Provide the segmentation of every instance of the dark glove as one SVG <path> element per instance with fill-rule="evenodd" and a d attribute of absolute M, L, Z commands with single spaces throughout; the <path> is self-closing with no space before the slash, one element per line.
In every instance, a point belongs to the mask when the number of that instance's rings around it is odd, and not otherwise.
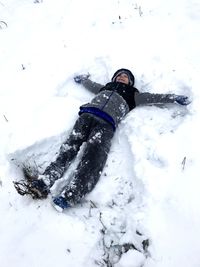
<path fill-rule="evenodd" d="M 181 95 L 175 97 L 175 102 L 176 102 L 181 105 L 186 105 L 190 104 L 190 102 L 187 96 Z"/>
<path fill-rule="evenodd" d="M 75 82 L 80 84 L 81 83 L 86 80 L 90 77 L 90 76 L 89 72 L 88 74 L 84 74 L 75 76 L 74 79 Z"/>

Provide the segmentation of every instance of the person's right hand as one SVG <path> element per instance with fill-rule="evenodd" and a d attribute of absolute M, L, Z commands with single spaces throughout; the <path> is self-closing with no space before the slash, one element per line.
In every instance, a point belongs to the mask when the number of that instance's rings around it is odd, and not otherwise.
<path fill-rule="evenodd" d="M 81 83 L 86 80 L 90 77 L 90 76 L 89 72 L 88 74 L 84 74 L 75 76 L 74 79 L 75 82 L 80 84 Z"/>

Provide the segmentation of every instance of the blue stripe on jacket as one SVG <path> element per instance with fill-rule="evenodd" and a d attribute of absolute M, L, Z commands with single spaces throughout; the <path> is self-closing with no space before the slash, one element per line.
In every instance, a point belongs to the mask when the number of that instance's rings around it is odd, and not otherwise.
<path fill-rule="evenodd" d="M 97 108 L 93 107 L 85 107 L 81 106 L 80 108 L 79 115 L 81 115 L 83 113 L 88 113 L 93 114 L 103 119 L 112 125 L 114 131 L 116 130 L 116 126 L 114 121 L 112 117 L 110 115 L 103 111 Z"/>

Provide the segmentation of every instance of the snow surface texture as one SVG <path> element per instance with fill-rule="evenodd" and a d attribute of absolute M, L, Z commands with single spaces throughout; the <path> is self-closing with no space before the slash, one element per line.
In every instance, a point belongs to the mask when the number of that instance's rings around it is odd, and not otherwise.
<path fill-rule="evenodd" d="M 62 267 L 103 266 L 126 267 L 200 267 L 200 221 L 199 166 L 200 162 L 199 147 L 200 96 L 199 83 L 200 57 L 200 3 L 196 0 L 140 0 L 136 1 L 128 0 L 94 0 L 0 0 L 0 130 L 0 263 L 1 267 Z M 42 169 L 55 157 L 61 143 L 66 138 L 76 119 L 79 106 L 94 96 L 73 82 L 73 75 L 90 72 L 92 80 L 103 84 L 109 81 L 115 71 L 121 67 L 131 69 L 136 77 L 136 86 L 140 91 L 147 92 L 184 94 L 190 96 L 192 103 L 187 107 L 173 105 L 162 108 L 156 107 L 140 107 L 131 112 L 121 124 L 115 135 L 106 167 L 97 186 L 81 205 L 59 214 L 52 206 L 50 197 L 43 201 L 34 201 L 28 197 L 21 197 L 15 191 L 12 181 L 23 178 L 19 165 L 25 163 L 38 166 Z M 142 242 L 148 239 L 150 244 L 147 252 L 143 250 Z"/>

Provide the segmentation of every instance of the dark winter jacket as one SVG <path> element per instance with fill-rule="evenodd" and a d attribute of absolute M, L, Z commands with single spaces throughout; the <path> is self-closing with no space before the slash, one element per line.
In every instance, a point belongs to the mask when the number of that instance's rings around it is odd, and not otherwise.
<path fill-rule="evenodd" d="M 114 130 L 118 126 L 119 122 L 126 116 L 128 112 L 135 108 L 136 106 L 143 105 L 161 104 L 168 103 L 173 103 L 175 100 L 175 95 L 171 94 L 162 94 L 140 93 L 135 87 L 127 85 L 123 83 L 117 82 L 110 82 L 104 86 L 100 84 L 93 82 L 89 79 L 82 82 L 83 86 L 90 91 L 97 94 L 91 101 L 91 102 L 81 106 L 79 114 L 86 113 L 84 112 L 91 113 L 102 118 L 112 124 Z"/>

